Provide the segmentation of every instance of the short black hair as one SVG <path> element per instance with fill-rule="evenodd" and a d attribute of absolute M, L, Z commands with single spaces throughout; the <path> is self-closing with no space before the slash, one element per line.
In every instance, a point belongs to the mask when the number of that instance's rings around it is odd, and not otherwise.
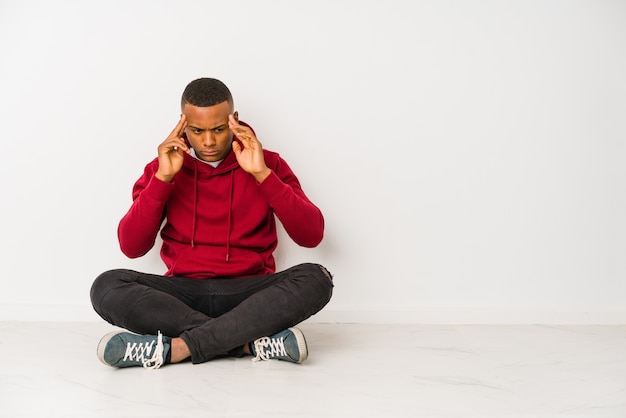
<path fill-rule="evenodd" d="M 233 99 L 230 91 L 226 85 L 219 80 L 212 78 L 199 78 L 189 83 L 182 94 L 181 106 L 183 106 L 187 103 L 199 107 L 208 107 L 216 105 L 226 101 L 232 105 L 233 103 Z"/>

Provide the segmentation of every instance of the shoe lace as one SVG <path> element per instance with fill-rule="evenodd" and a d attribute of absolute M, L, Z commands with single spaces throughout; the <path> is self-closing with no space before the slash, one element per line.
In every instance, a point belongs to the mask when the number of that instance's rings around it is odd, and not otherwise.
<path fill-rule="evenodd" d="M 263 337 L 254 341 L 254 346 L 256 353 L 256 357 L 252 359 L 253 361 L 268 360 L 274 357 L 283 356 L 287 356 L 286 350 L 284 344 L 284 337 L 277 338 Z"/>
<path fill-rule="evenodd" d="M 128 359 L 132 361 L 136 361 L 141 362 L 144 368 L 149 369 L 158 369 L 163 363 L 163 353 L 164 349 L 162 333 L 158 330 L 158 335 L 156 341 L 156 348 L 152 351 L 155 341 L 140 343 L 127 343 L 126 351 L 123 360 L 125 361 Z M 146 357 L 152 352 L 152 357 L 146 359 Z"/>

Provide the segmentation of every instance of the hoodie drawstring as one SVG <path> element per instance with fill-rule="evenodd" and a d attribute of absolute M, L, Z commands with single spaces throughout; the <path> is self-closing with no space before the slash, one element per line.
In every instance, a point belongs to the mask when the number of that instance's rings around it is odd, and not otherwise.
<path fill-rule="evenodd" d="M 194 196 L 193 215 L 192 226 L 191 243 L 191 247 L 194 248 L 195 246 L 195 240 L 196 224 L 197 214 L 198 186 L 198 170 L 197 166 L 198 162 L 196 160 L 194 163 Z"/>
<path fill-rule="evenodd" d="M 231 229 L 232 219 L 232 205 L 234 190 L 234 170 L 231 170 L 231 183 L 229 200 L 228 217 L 227 233 L 226 262 L 230 261 L 229 260 L 230 244 Z"/>
<path fill-rule="evenodd" d="M 230 254 L 230 243 L 232 224 L 232 206 L 234 194 L 234 170 L 230 170 L 230 175 L 231 185 L 230 183 L 228 214 L 227 236 L 226 249 L 226 254 L 225 258 L 226 262 L 229 262 Z M 193 214 L 191 238 L 191 247 L 195 248 L 195 237 L 197 220 L 198 202 L 198 162 L 194 161 L 194 195 Z"/>

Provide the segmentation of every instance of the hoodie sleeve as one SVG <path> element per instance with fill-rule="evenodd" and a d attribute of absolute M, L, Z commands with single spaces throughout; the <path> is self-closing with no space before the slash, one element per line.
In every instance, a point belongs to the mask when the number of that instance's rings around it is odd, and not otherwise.
<path fill-rule="evenodd" d="M 164 217 L 166 203 L 173 188 L 173 184 L 164 182 L 154 177 L 154 164 L 150 163 L 146 167 L 143 175 L 135 184 L 133 188 L 133 202 L 129 210 L 121 220 L 118 227 L 118 238 L 121 250 L 128 258 L 135 258 L 143 256 L 153 247 Z"/>
<path fill-rule="evenodd" d="M 295 174 L 284 160 L 275 154 L 275 161 L 266 161 L 273 171 L 259 186 L 260 190 L 264 193 L 275 214 L 282 224 L 286 232 L 298 245 L 311 248 L 316 246 L 323 240 L 324 226 L 324 219 L 320 210 L 306 196 Z"/>

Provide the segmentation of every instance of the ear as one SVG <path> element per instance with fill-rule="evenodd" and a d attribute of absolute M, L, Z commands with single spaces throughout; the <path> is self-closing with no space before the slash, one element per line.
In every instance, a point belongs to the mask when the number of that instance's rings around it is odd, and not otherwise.
<path fill-rule="evenodd" d="M 234 119 L 238 122 L 239 122 L 238 113 L 238 111 L 235 111 L 233 114 Z"/>

